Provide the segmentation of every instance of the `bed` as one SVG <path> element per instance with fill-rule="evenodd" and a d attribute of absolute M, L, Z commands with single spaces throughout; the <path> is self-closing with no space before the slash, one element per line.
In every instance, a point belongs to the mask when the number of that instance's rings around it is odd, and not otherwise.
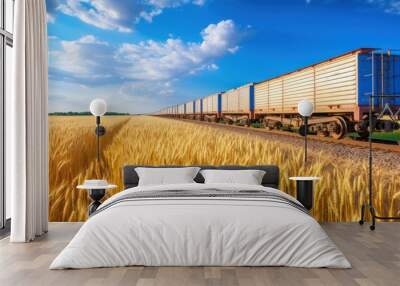
<path fill-rule="evenodd" d="M 107 199 L 91 217 L 83 225 L 75 236 L 50 265 L 50 269 L 112 267 L 142 265 L 147 266 L 271 266 L 350 268 L 350 264 L 343 254 L 316 221 L 310 216 L 305 208 L 295 199 L 279 190 L 279 168 L 275 166 L 198 166 L 203 170 L 208 169 L 241 170 L 261 170 L 265 171 L 260 185 L 230 184 L 204 184 L 204 177 L 199 173 L 194 179 L 195 183 L 145 186 L 138 186 L 139 177 L 135 170 L 137 166 L 130 166 L 123 167 L 123 177 L 125 190 Z"/>

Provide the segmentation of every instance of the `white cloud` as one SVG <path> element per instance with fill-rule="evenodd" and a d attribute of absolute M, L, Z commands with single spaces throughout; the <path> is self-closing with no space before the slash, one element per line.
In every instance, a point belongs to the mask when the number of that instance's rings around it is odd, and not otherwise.
<path fill-rule="evenodd" d="M 356 5 L 366 5 L 379 8 L 380 9 L 386 13 L 400 15 L 400 0 L 349 0 L 349 2 L 351 2 L 355 4 Z M 329 0 L 321 1 L 321 0 L 319 2 L 328 3 L 332 3 L 341 2 L 338 0 Z M 305 0 L 306 4 L 310 4 L 319 1 Z"/>
<path fill-rule="evenodd" d="M 191 4 L 200 6 L 204 4 L 206 0 L 123 0 L 65 0 L 58 4 L 56 9 L 67 15 L 78 18 L 84 22 L 102 29 L 111 30 L 116 30 L 120 32 L 131 32 L 134 24 L 142 19 L 152 23 L 153 18 L 162 13 L 164 9 L 171 8 L 175 8 L 187 4 Z"/>
<path fill-rule="evenodd" d="M 148 80 L 168 80 L 176 78 L 186 74 L 192 74 L 200 70 L 207 69 L 211 67 L 215 68 L 213 61 L 227 53 L 235 53 L 239 49 L 237 45 L 238 39 L 238 32 L 232 20 L 226 20 L 215 24 L 211 24 L 201 32 L 203 41 L 199 43 L 184 42 L 180 39 L 170 38 L 164 42 L 158 42 L 151 40 L 135 44 L 124 44 L 117 50 L 116 59 L 119 63 L 119 73 L 131 79 Z"/>
<path fill-rule="evenodd" d="M 172 7 L 177 7 L 186 4 L 191 3 L 195 5 L 201 6 L 205 4 L 206 0 L 146 0 L 144 2 L 151 6 L 162 9 Z"/>
<path fill-rule="evenodd" d="M 400 0 L 366 0 L 366 3 L 370 5 L 375 5 L 381 8 L 385 12 L 387 13 L 400 15 Z"/>
<path fill-rule="evenodd" d="M 47 23 L 55 23 L 55 19 L 54 15 L 53 15 L 49 13 L 46 14 Z"/>
<path fill-rule="evenodd" d="M 63 13 L 78 18 L 82 21 L 90 25 L 92 25 L 102 29 L 115 30 L 122 32 L 131 32 L 132 30 L 129 25 L 130 17 L 138 14 L 134 12 L 139 8 L 131 4 L 131 5 L 124 4 L 119 1 L 103 0 L 66 0 L 65 3 L 60 4 L 57 9 Z M 132 1 L 125 1 L 128 3 Z"/>
<path fill-rule="evenodd" d="M 117 79 L 134 80 L 161 80 L 166 81 L 176 79 L 188 74 L 193 74 L 203 70 L 215 70 L 219 68 L 214 61 L 226 54 L 234 54 L 238 49 L 239 32 L 232 20 L 225 20 L 215 24 L 211 24 L 201 32 L 202 41 L 197 43 L 191 42 L 185 42 L 177 38 L 170 38 L 163 42 L 151 40 L 145 41 L 137 44 L 125 43 L 117 47 L 112 46 L 105 41 L 101 41 L 92 35 L 87 35 L 73 41 L 60 41 L 61 49 L 50 51 L 50 67 L 76 78 L 84 78 L 93 80 L 113 77 Z"/>
<path fill-rule="evenodd" d="M 107 101 L 108 110 L 116 112 L 143 113 L 155 111 L 159 109 L 167 104 L 166 97 L 148 96 L 149 92 L 155 92 L 155 87 L 152 91 L 150 86 L 130 85 L 124 85 L 110 84 L 99 86 L 87 86 L 82 84 L 50 79 L 49 84 L 49 112 L 88 111 L 90 101 L 96 98 L 101 98 Z"/>
<path fill-rule="evenodd" d="M 59 0 L 46 0 L 47 19 L 47 22 L 50 23 L 54 23 L 55 19 L 55 17 L 54 15 L 56 7 L 59 5 Z"/>
<path fill-rule="evenodd" d="M 385 12 L 395 14 L 400 15 L 400 1 L 390 1 L 389 6 L 388 4 L 385 10 Z"/>
<path fill-rule="evenodd" d="M 136 105 L 150 104 L 148 109 L 136 112 L 155 110 L 155 106 L 161 106 L 167 97 L 176 96 L 180 91 L 176 91 L 175 87 L 184 76 L 191 76 L 200 72 L 211 72 L 219 69 L 216 61 L 223 56 L 237 52 L 240 33 L 231 19 L 207 26 L 201 33 L 202 40 L 198 42 L 188 42 L 175 38 L 170 38 L 165 41 L 145 41 L 137 44 L 127 43 L 117 46 L 101 40 L 92 35 L 87 35 L 72 41 L 64 41 L 54 38 L 54 46 L 58 49 L 50 51 L 50 78 L 54 83 L 56 79 L 64 83 L 53 84 L 50 88 L 52 111 L 61 110 L 61 104 L 56 102 L 64 102 L 65 106 L 64 111 L 77 105 L 76 100 L 83 106 L 90 101 L 90 92 L 95 95 L 97 93 L 106 95 L 110 92 L 109 99 L 122 104 L 118 110 L 132 112 L 130 105 Z M 67 90 L 61 90 L 65 86 Z"/>
<path fill-rule="evenodd" d="M 210 70 L 218 70 L 219 68 L 219 66 L 215 64 L 211 64 L 207 66 L 207 69 Z"/>
<path fill-rule="evenodd" d="M 76 42 L 80 44 L 91 44 L 104 45 L 108 46 L 108 44 L 107 42 L 98 40 L 95 36 L 91 35 L 87 35 L 82 37 L 77 41 Z"/>
<path fill-rule="evenodd" d="M 60 41 L 61 50 L 54 50 L 49 52 L 50 61 L 49 62 L 50 67 L 69 74 L 77 78 L 87 78 L 91 79 L 108 78 L 113 75 L 109 73 L 109 69 L 106 65 L 110 58 L 110 54 L 112 50 L 108 43 L 97 39 L 91 35 L 86 35 L 75 41 Z"/>
<path fill-rule="evenodd" d="M 135 82 L 127 82 L 121 85 L 118 91 L 118 96 L 129 98 L 140 98 L 146 95 L 158 95 L 163 97 L 167 97 L 173 94 L 175 91 L 170 81 L 162 82 L 164 81 L 153 82 L 150 84 L 144 81 L 137 81 Z"/>

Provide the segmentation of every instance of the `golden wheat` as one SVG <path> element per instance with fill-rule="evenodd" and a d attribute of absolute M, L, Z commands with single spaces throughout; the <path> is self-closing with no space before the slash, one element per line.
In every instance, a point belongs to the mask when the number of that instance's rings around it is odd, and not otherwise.
<path fill-rule="evenodd" d="M 122 167 L 126 164 L 161 165 L 213 165 L 236 164 L 240 165 L 275 164 L 281 168 L 281 190 L 294 195 L 294 184 L 287 178 L 297 175 L 313 175 L 322 177 L 321 181 L 316 184 L 315 201 L 313 216 L 320 221 L 354 221 L 359 219 L 359 207 L 366 198 L 367 182 L 367 162 L 355 165 L 353 161 L 320 153 L 311 153 L 309 162 L 305 168 L 302 160 L 303 150 L 288 144 L 273 142 L 253 136 L 240 134 L 174 120 L 142 116 L 132 117 L 105 117 L 104 123 L 108 132 L 102 140 L 103 157 L 99 163 L 95 159 L 95 142 L 93 117 L 50 117 L 50 221 L 81 221 L 86 219 L 89 200 L 85 192 L 76 190 L 76 186 L 88 178 L 103 178 L 120 186 L 114 193 L 122 190 Z M 379 213 L 386 215 L 396 215 L 400 205 L 400 182 L 396 178 L 397 174 L 385 169 L 375 168 L 374 185 L 376 195 L 374 201 Z"/>

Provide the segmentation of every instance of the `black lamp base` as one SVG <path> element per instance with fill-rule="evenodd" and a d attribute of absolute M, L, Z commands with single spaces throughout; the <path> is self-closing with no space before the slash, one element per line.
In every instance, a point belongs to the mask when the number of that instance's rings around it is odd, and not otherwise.
<path fill-rule="evenodd" d="M 90 191 L 89 189 L 89 194 L 90 198 L 94 201 L 89 205 L 88 210 L 89 217 L 93 212 L 95 212 L 97 209 L 101 204 L 100 200 L 104 197 L 105 193 L 105 189 L 91 189 Z"/>
<path fill-rule="evenodd" d="M 311 210 L 313 206 L 313 183 L 315 183 L 311 180 L 297 180 L 296 183 L 296 192 L 297 200 L 302 203 L 304 207 L 308 210 Z"/>

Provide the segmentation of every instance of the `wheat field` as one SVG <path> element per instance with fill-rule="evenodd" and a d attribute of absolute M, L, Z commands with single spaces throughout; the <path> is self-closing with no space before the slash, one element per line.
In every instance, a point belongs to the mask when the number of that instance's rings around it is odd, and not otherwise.
<path fill-rule="evenodd" d="M 215 165 L 236 164 L 241 165 L 274 164 L 281 168 L 281 190 L 293 195 L 295 194 L 294 182 L 289 181 L 289 176 L 308 175 L 319 176 L 323 179 L 316 184 L 313 216 L 320 221 L 339 221 L 343 222 L 359 220 L 359 208 L 366 198 L 367 190 L 367 163 L 356 164 L 351 160 L 311 152 L 307 168 L 303 163 L 303 150 L 288 144 L 273 142 L 253 136 L 235 133 L 175 120 L 144 116 L 124 116 L 104 117 L 101 122 L 107 129 L 106 135 L 101 139 L 102 159 L 97 163 L 94 127 L 94 117 L 79 116 L 75 117 L 59 117 L 51 116 L 49 134 L 49 211 L 50 221 L 84 221 L 87 217 L 87 207 L 90 202 L 86 192 L 75 188 L 86 179 L 102 178 L 120 186 L 109 195 L 122 191 L 122 166 L 126 164 L 161 165 Z M 380 215 L 399 215 L 398 210 L 400 206 L 400 181 L 397 173 L 381 168 L 374 168 L 375 205 Z"/>

